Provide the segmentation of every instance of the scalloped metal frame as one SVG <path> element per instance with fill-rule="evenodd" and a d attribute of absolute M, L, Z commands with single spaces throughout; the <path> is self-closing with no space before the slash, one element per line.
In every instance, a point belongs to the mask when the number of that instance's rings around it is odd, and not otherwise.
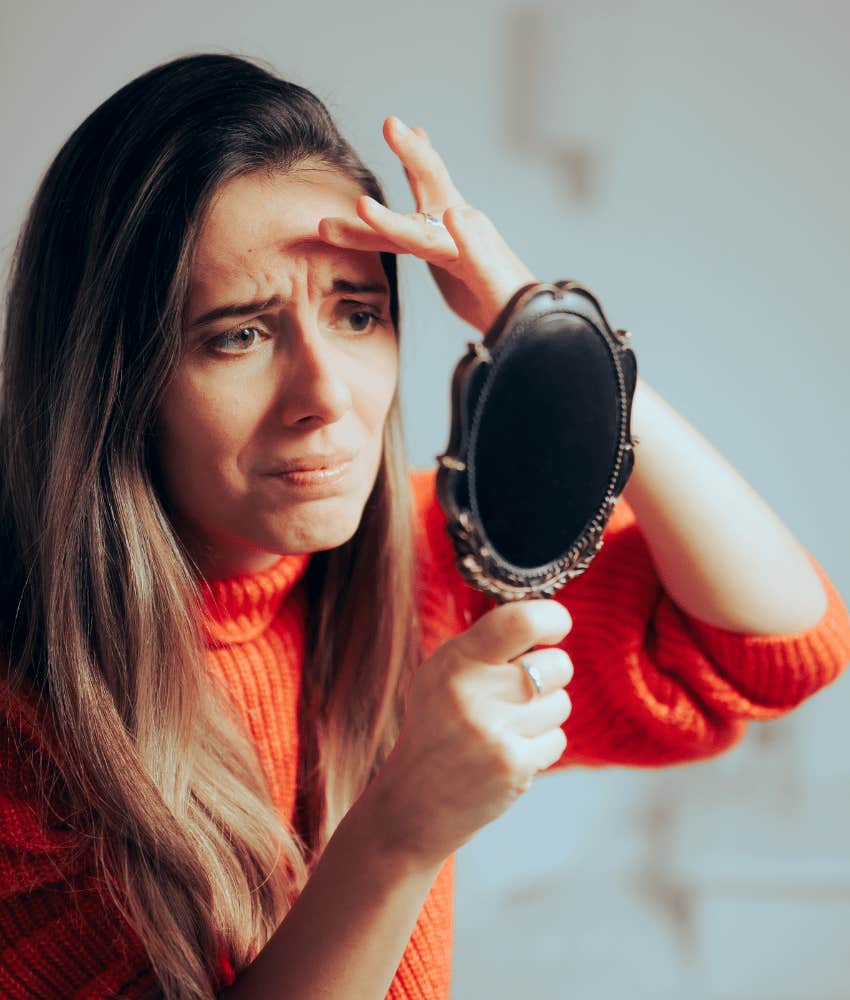
<path fill-rule="evenodd" d="M 576 280 L 552 283 L 532 283 L 517 291 L 482 340 L 467 343 L 467 352 L 455 366 L 451 389 L 452 423 L 447 451 L 435 457 L 439 463 L 436 484 L 438 500 L 447 516 L 447 529 L 453 540 L 458 557 L 457 567 L 468 583 L 502 603 L 537 597 L 552 597 L 567 581 L 585 571 L 603 544 L 603 532 L 632 471 L 637 438 L 631 435 L 631 407 L 637 380 L 637 361 L 630 344 L 630 332 L 612 328 L 596 295 Z M 513 565 L 495 552 L 472 511 L 457 506 L 458 478 L 463 477 L 463 494 L 470 496 L 467 463 L 468 450 L 474 435 L 471 430 L 487 392 L 482 389 L 476 402 L 476 412 L 467 413 L 467 392 L 483 365 L 495 371 L 503 345 L 547 315 L 565 312 L 579 315 L 589 323 L 605 341 L 616 373 L 620 418 L 617 455 L 603 499 L 577 540 L 564 555 L 541 567 L 524 568 Z M 631 366 L 635 379 L 629 387 L 623 365 Z"/>

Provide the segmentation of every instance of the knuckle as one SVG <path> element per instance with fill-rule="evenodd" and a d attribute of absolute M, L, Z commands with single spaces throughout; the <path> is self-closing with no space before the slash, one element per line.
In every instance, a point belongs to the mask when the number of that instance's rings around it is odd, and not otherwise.
<path fill-rule="evenodd" d="M 552 662 L 553 667 L 563 670 L 567 663 L 569 658 L 567 653 L 562 647 L 555 645 L 548 648 L 548 654 Z"/>
<path fill-rule="evenodd" d="M 445 700 L 445 710 L 452 713 L 456 716 L 463 716 L 467 714 L 469 698 L 465 679 L 461 671 L 457 669 L 452 669 L 450 664 L 449 668 L 445 670 L 443 677 L 443 696 Z"/>
<path fill-rule="evenodd" d="M 481 210 L 475 207 L 467 206 L 464 212 L 464 220 L 468 228 L 476 232 L 490 234 L 496 229 L 487 215 Z"/>
<path fill-rule="evenodd" d="M 481 215 L 480 211 L 471 205 L 464 203 L 464 204 L 452 206 L 446 211 L 445 215 L 450 215 L 450 222 L 455 223 L 459 222 L 464 223 L 475 221 L 477 217 Z"/>
<path fill-rule="evenodd" d="M 548 768 L 554 766 L 562 757 L 568 745 L 568 741 L 563 729 L 558 729 L 554 731 L 552 744 L 544 763 L 544 768 Z"/>
<path fill-rule="evenodd" d="M 562 630 L 566 633 L 572 629 L 572 617 L 565 605 L 552 597 L 531 602 L 537 604 L 541 616 L 540 622 L 548 628 Z"/>
<path fill-rule="evenodd" d="M 504 614 L 506 627 L 512 630 L 526 631 L 533 628 L 535 620 L 535 614 L 534 610 L 531 606 L 533 602 L 529 601 L 514 601 L 502 606 Z"/>
<path fill-rule="evenodd" d="M 522 776 L 523 771 L 523 767 L 518 750 L 511 741 L 501 741 L 498 748 L 497 761 L 501 776 L 508 781 L 513 781 Z"/>
<path fill-rule="evenodd" d="M 427 247 L 432 247 L 437 246 L 444 242 L 444 238 L 441 228 L 432 225 L 428 225 L 425 234 L 424 241 Z"/>
<path fill-rule="evenodd" d="M 558 756 L 556 760 L 562 756 L 568 745 L 568 740 L 565 732 L 561 729 L 559 729 L 557 735 Z"/>
<path fill-rule="evenodd" d="M 450 706 L 456 716 L 468 722 L 474 722 L 474 696 L 466 677 L 458 675 L 451 679 L 450 684 L 451 689 Z"/>
<path fill-rule="evenodd" d="M 551 696 L 560 707 L 564 708 L 570 704 L 569 696 L 564 688 L 556 688 L 551 694 Z"/>
<path fill-rule="evenodd" d="M 560 647 L 553 647 L 553 653 L 555 654 L 556 666 L 560 672 L 558 678 L 563 678 L 562 683 L 567 683 L 572 679 L 574 671 L 571 657 L 566 651 Z"/>
<path fill-rule="evenodd" d="M 511 792 L 514 796 L 518 796 L 527 792 L 533 782 L 535 775 L 534 773 L 530 774 L 526 771 L 525 773 L 516 775 L 511 784 Z"/>
<path fill-rule="evenodd" d="M 513 603 L 524 605 L 528 618 L 528 623 L 535 633 L 557 634 L 563 636 L 570 630 L 572 623 L 569 613 L 563 605 L 553 599 L 536 599 Z"/>
<path fill-rule="evenodd" d="M 443 217 L 443 220 L 450 225 L 454 226 L 461 220 L 460 207 L 456 206 L 452 206 L 445 210 Z"/>
<path fill-rule="evenodd" d="M 552 614 L 558 617 L 558 627 L 563 628 L 566 633 L 571 631 L 573 623 L 572 616 L 566 607 L 555 599 L 550 602 L 553 605 Z"/>

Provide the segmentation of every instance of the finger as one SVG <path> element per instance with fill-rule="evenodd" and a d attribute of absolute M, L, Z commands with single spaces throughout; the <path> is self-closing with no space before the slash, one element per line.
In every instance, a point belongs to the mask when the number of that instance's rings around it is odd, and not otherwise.
<path fill-rule="evenodd" d="M 443 222 L 460 252 L 471 265 L 492 281 L 509 277 L 512 282 L 520 271 L 530 273 L 507 244 L 492 220 L 482 211 L 469 205 L 449 207 L 443 214 Z"/>
<path fill-rule="evenodd" d="M 353 221 L 342 217 L 324 217 L 318 222 L 318 236 L 326 242 L 336 246 L 369 251 L 382 251 L 396 253 L 408 253 L 407 249 L 398 245 L 359 219 Z"/>
<path fill-rule="evenodd" d="M 415 181 L 414 176 L 408 168 L 404 166 L 404 170 L 408 183 L 413 191 L 416 181 Z M 424 139 L 430 144 L 430 140 L 425 130 L 420 127 L 416 126 L 411 130 Z"/>
<path fill-rule="evenodd" d="M 511 710 L 513 719 L 512 726 L 514 732 L 523 737 L 536 737 L 564 724 L 571 714 L 572 704 L 568 694 L 564 689 L 559 689 L 544 697 L 536 698 L 521 705 L 512 706 Z"/>
<path fill-rule="evenodd" d="M 520 755 L 521 759 L 527 762 L 527 766 L 530 771 L 543 771 L 555 765 L 561 758 L 566 750 L 568 742 L 564 729 L 560 727 L 554 727 L 540 735 L 523 740 Z"/>
<path fill-rule="evenodd" d="M 387 208 L 369 196 L 365 195 L 358 199 L 356 207 L 359 216 L 375 230 L 396 245 L 430 263 L 445 265 L 457 260 L 459 255 L 453 240 L 445 228 L 427 222 L 419 216 L 402 215 Z"/>
<path fill-rule="evenodd" d="M 452 205 L 463 204 L 464 200 L 452 181 L 445 163 L 425 136 L 407 126 L 394 115 L 384 120 L 383 133 L 389 146 L 401 161 L 406 173 L 419 211 L 426 211 L 438 208 L 442 210 Z"/>
<path fill-rule="evenodd" d="M 468 269 L 468 281 L 476 283 L 482 299 L 486 297 L 502 304 L 524 283 L 534 281 L 534 276 L 508 245 L 490 218 L 478 209 L 468 205 L 450 207 L 443 214 L 443 221 Z"/>
<path fill-rule="evenodd" d="M 531 697 L 544 697 L 550 693 L 569 684 L 573 676 L 573 665 L 568 653 L 559 646 L 547 646 L 524 653 L 514 660 L 499 665 L 483 664 L 479 668 L 485 672 L 495 695 L 502 700 L 514 703 L 527 703 Z M 537 672 L 542 688 L 541 694 L 537 695 L 533 682 L 521 665 L 524 661 Z"/>
<path fill-rule="evenodd" d="M 466 630 L 452 640 L 459 647 L 461 654 L 485 663 L 502 664 L 520 657 L 537 644 L 558 644 L 572 627 L 572 620 L 566 608 L 556 600 L 540 598 L 506 603 L 493 608 L 486 612 Z"/>
<path fill-rule="evenodd" d="M 506 665 L 518 674 L 525 701 L 532 683 L 522 666 L 523 660 L 538 671 L 543 687 L 544 694 L 571 683 L 574 673 L 574 669 L 571 657 L 562 647 L 554 645 L 528 651 Z"/>

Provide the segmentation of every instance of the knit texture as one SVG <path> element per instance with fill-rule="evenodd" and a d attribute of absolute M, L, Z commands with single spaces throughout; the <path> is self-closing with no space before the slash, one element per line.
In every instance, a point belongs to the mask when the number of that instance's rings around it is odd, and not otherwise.
<path fill-rule="evenodd" d="M 808 554 L 827 591 L 828 605 L 822 620 L 806 631 L 782 636 L 743 635 L 714 627 L 680 610 L 664 591 L 633 513 L 622 497 L 606 527 L 603 546 L 587 570 L 557 593 L 573 618 L 573 627 L 562 643 L 576 666 L 570 692 L 574 707 L 566 726 L 570 744 L 555 768 L 574 764 L 656 766 L 688 762 L 716 754 L 741 739 L 748 721 L 777 717 L 834 679 L 850 660 L 850 617 L 837 591 L 815 559 Z M 73 835 L 58 822 L 48 829 L 38 826 L 32 796 L 34 759 L 39 753 L 38 735 L 10 707 L 0 727 L 0 996 L 12 998 L 136 998 L 157 988 L 140 939 L 114 909 L 100 899 L 85 854 L 75 853 Z M 251 731 L 277 808 L 289 821 L 293 819 L 298 753 L 297 713 L 304 648 L 306 606 L 302 581 L 310 555 L 285 555 L 266 572 L 205 583 L 205 630 L 210 668 L 222 679 Z M 435 492 L 435 470 L 413 470 L 411 477 L 418 513 L 419 596 L 427 655 L 496 604 L 464 582 L 455 566 L 455 554 Z M 454 855 L 447 859 L 428 895 L 387 996 L 391 1000 L 443 1000 L 449 995 L 453 920 Z M 234 982 L 235 973 L 224 950 L 219 957 L 219 989 Z"/>

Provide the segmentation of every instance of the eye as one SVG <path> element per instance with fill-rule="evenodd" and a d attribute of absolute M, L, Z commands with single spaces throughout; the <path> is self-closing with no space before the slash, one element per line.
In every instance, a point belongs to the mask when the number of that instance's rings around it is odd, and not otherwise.
<path fill-rule="evenodd" d="M 349 321 L 354 321 L 356 326 L 356 332 L 364 332 L 372 327 L 373 323 L 378 319 L 374 314 L 361 310 L 350 312 L 347 317 Z M 366 324 L 360 327 L 361 322 Z"/>
<path fill-rule="evenodd" d="M 255 334 L 259 336 L 260 332 L 257 327 L 245 327 L 226 332 L 210 339 L 207 343 L 208 347 L 216 353 L 232 354 L 247 353 L 245 349 L 253 347 L 256 343 Z M 241 349 L 233 351 L 219 348 L 219 344 L 224 346 L 233 345 Z"/>
<path fill-rule="evenodd" d="M 387 321 L 381 316 L 380 312 L 365 307 L 360 303 L 350 303 L 342 302 L 343 307 L 349 307 L 345 317 L 348 322 L 354 324 L 353 328 L 355 333 L 365 334 L 369 332 L 377 325 L 385 325 Z"/>

